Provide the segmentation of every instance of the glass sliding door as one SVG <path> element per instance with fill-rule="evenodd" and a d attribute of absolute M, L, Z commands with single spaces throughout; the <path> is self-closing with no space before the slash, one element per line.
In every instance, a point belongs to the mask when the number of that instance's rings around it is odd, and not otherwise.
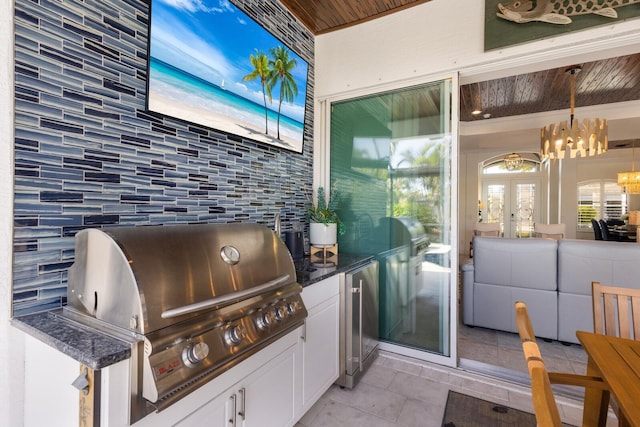
<path fill-rule="evenodd" d="M 336 184 L 342 196 L 340 215 L 346 226 L 346 234 L 339 237 L 339 253 L 371 254 L 379 261 L 379 296 L 380 300 L 379 329 L 381 348 L 427 360 L 452 359 L 452 291 L 456 289 L 455 258 L 457 250 L 451 246 L 455 215 L 452 206 L 452 156 L 456 149 L 451 130 L 452 81 L 450 79 L 339 102 L 331 103 L 330 138 L 330 178 L 332 185 Z M 456 364 L 450 360 L 435 360 L 449 364 Z"/>

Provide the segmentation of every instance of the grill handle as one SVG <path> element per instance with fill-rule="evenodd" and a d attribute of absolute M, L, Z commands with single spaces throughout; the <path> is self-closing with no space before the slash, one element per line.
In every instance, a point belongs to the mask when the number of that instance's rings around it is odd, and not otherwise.
<path fill-rule="evenodd" d="M 196 303 L 164 311 L 161 315 L 162 319 L 174 318 L 186 314 L 208 309 L 215 306 L 228 304 L 236 300 L 249 298 L 267 291 L 271 289 L 279 287 L 284 284 L 289 280 L 290 276 L 291 275 L 287 274 L 259 285 L 250 288 Z"/>

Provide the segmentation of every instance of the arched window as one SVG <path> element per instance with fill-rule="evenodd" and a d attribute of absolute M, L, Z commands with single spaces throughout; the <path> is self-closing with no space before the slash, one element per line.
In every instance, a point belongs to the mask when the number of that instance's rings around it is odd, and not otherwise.
<path fill-rule="evenodd" d="M 606 220 L 615 218 L 619 218 L 623 215 L 628 213 L 628 197 L 621 186 L 619 186 L 615 180 L 592 180 L 588 181 L 583 181 L 578 183 L 578 229 L 591 229 L 591 219 L 602 219 Z"/>

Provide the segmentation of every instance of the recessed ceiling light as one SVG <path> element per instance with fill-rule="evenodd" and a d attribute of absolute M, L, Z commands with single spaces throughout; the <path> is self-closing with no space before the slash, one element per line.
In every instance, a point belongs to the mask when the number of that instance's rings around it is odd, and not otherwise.
<path fill-rule="evenodd" d="M 482 113 L 482 111 L 480 110 L 475 110 L 470 113 L 473 115 L 478 115 Z"/>

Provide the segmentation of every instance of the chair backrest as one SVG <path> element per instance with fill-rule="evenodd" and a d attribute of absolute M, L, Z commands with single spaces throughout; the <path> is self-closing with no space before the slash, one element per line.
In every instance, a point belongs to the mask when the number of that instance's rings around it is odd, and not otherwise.
<path fill-rule="evenodd" d="M 521 340 L 524 354 L 531 381 L 532 398 L 535 415 L 538 426 L 542 426 L 561 427 L 562 423 L 551 385 L 550 379 L 539 349 L 525 303 L 519 301 L 515 303 L 516 315 L 516 322 Z"/>
<path fill-rule="evenodd" d="M 566 232 L 566 225 L 562 223 L 558 224 L 546 224 L 534 223 L 534 237 L 545 238 L 564 239 Z"/>
<path fill-rule="evenodd" d="M 618 287 L 604 286 L 597 282 L 592 282 L 592 290 L 594 330 L 597 333 L 631 339 L 640 340 L 640 289 L 633 289 Z"/>
<path fill-rule="evenodd" d="M 596 220 L 592 218 L 591 220 L 592 226 L 594 232 L 594 236 L 595 240 L 603 240 L 603 238 L 601 228 L 597 220 Z"/>
<path fill-rule="evenodd" d="M 496 223 L 489 223 L 477 222 L 473 226 L 474 236 L 495 237 L 499 237 L 501 232 L 500 223 L 494 222 Z"/>
<path fill-rule="evenodd" d="M 520 338 L 522 342 L 532 341 L 536 342 L 535 335 L 530 319 L 526 305 L 524 302 L 517 301 L 515 304 L 516 314 L 516 324 Z"/>
<path fill-rule="evenodd" d="M 605 220 L 601 219 L 600 218 L 599 223 L 602 235 L 603 240 L 612 240 L 612 238 L 610 234 L 609 235 L 609 230 Z"/>

